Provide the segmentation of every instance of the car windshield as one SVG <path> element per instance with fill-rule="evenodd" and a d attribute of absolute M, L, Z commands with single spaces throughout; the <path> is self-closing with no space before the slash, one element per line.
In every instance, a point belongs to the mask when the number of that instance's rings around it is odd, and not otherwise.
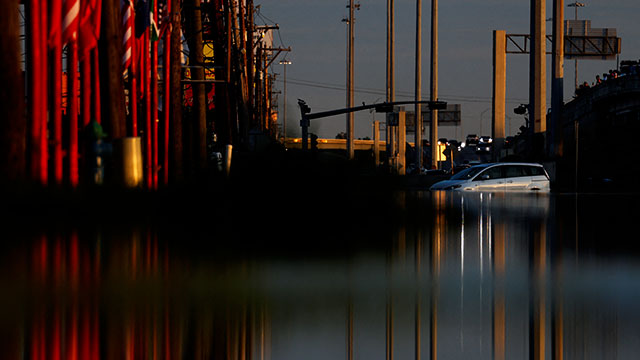
<path fill-rule="evenodd" d="M 480 165 L 482 166 L 474 166 L 466 169 L 456 174 L 449 179 L 453 180 L 466 180 L 470 179 L 481 171 L 483 170 L 488 166 L 484 165 Z"/>

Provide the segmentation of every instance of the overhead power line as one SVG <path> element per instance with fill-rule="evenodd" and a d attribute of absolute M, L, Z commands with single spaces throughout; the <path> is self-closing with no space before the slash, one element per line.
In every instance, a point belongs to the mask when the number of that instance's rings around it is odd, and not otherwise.
<path fill-rule="evenodd" d="M 295 79 L 287 78 L 287 83 L 295 85 L 324 89 L 340 91 L 346 91 L 346 87 L 343 85 L 319 82 L 293 78 Z M 440 99 L 448 101 L 474 102 L 479 103 L 489 103 L 493 100 L 489 97 L 483 97 L 464 95 L 451 95 L 441 94 Z M 355 92 L 363 94 L 382 95 L 384 96 L 386 93 L 384 89 L 379 89 L 356 87 Z M 396 91 L 397 96 L 403 98 L 413 98 L 414 94 L 412 92 L 404 91 Z M 510 98 L 506 101 L 520 103 L 528 101 L 528 99 L 518 98 Z M 278 79 L 275 81 L 282 83 L 282 80 Z"/>

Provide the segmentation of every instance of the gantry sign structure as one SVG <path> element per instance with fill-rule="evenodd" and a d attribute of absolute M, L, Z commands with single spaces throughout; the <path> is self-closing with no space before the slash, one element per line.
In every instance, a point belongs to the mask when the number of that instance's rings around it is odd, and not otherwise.
<path fill-rule="evenodd" d="M 616 29 L 608 28 L 601 29 L 591 28 L 591 22 L 587 20 L 567 20 L 560 23 L 559 33 L 565 34 L 555 47 L 554 44 L 554 36 L 542 33 L 552 51 L 547 51 L 543 41 L 540 45 L 540 53 L 554 56 L 554 84 L 563 77 L 561 64 L 563 58 L 576 59 L 590 59 L 607 60 L 615 58 L 621 52 L 621 39 L 617 36 Z M 494 49 L 493 64 L 493 139 L 503 139 L 505 135 L 506 70 L 506 54 L 532 54 L 535 50 L 531 34 L 508 34 L 503 30 L 495 30 L 493 34 Z M 535 95 L 536 102 L 535 107 L 537 121 L 531 121 L 533 132 L 538 133 L 546 132 L 546 106 L 543 101 L 545 97 L 539 94 L 545 92 L 546 69 L 538 64 L 535 68 L 531 65 L 530 76 L 533 85 L 530 84 L 530 92 Z M 555 91 L 551 98 L 557 97 L 561 99 L 552 99 L 552 111 L 562 104 L 562 91 Z M 529 104 L 530 111 L 535 104 Z M 556 126 L 557 119 L 552 126 Z M 551 127 L 550 131 L 556 131 Z M 559 112 L 555 111 L 556 116 Z"/>

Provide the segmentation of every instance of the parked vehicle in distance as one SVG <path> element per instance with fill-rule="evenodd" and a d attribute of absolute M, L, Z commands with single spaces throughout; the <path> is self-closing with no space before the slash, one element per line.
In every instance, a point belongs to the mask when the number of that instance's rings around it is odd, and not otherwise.
<path fill-rule="evenodd" d="M 469 134 L 468 136 L 467 134 L 466 140 L 465 142 L 467 146 L 472 145 L 477 145 L 479 141 L 479 139 L 478 135 L 474 134 Z"/>
<path fill-rule="evenodd" d="M 550 192 L 550 184 L 549 177 L 542 165 L 533 163 L 490 163 L 473 166 L 457 173 L 448 180 L 441 181 L 431 186 L 429 190 L 483 191 L 492 191 L 496 192 L 509 191 L 532 192 Z"/>
<path fill-rule="evenodd" d="M 476 146 L 476 153 L 488 153 L 491 151 L 492 145 L 490 142 L 484 142 L 480 141 Z"/>

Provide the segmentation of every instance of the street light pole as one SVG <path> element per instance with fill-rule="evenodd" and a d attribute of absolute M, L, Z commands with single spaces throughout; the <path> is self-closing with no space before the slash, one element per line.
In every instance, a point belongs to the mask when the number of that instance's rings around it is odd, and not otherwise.
<path fill-rule="evenodd" d="M 432 0 L 431 5 L 432 5 L 431 32 L 431 77 L 430 81 L 431 89 L 431 101 L 438 101 L 438 0 Z M 438 123 L 438 109 L 432 109 L 431 112 L 430 133 L 432 157 L 432 167 L 437 169 L 438 165 L 437 159 Z"/>
<path fill-rule="evenodd" d="M 422 0 L 416 0 L 416 43 L 415 66 L 415 102 L 421 101 L 422 73 L 421 55 L 422 49 Z M 414 120 L 415 130 L 415 148 L 416 152 L 415 165 L 420 174 L 422 167 L 422 118 L 421 105 L 417 102 L 414 107 L 415 115 Z M 416 334 L 419 334 L 419 328 L 416 329 Z M 400 146 L 405 146 L 404 144 L 400 144 Z"/>
<path fill-rule="evenodd" d="M 353 107 L 354 101 L 354 20 L 355 22 L 354 9 L 359 8 L 359 4 L 354 4 L 354 0 L 350 0 L 348 6 L 349 10 L 348 31 L 347 80 L 347 107 Z M 346 147 L 349 160 L 354 160 L 354 114 L 349 112 L 346 116 L 347 138 Z"/>
<path fill-rule="evenodd" d="M 284 96 L 284 101 L 283 122 L 283 141 L 286 147 L 286 130 L 287 108 L 287 98 L 286 77 L 286 67 L 291 64 L 291 61 L 286 60 L 282 60 L 278 63 L 282 65 L 283 65 L 284 79 L 284 90 L 283 88 Z"/>

